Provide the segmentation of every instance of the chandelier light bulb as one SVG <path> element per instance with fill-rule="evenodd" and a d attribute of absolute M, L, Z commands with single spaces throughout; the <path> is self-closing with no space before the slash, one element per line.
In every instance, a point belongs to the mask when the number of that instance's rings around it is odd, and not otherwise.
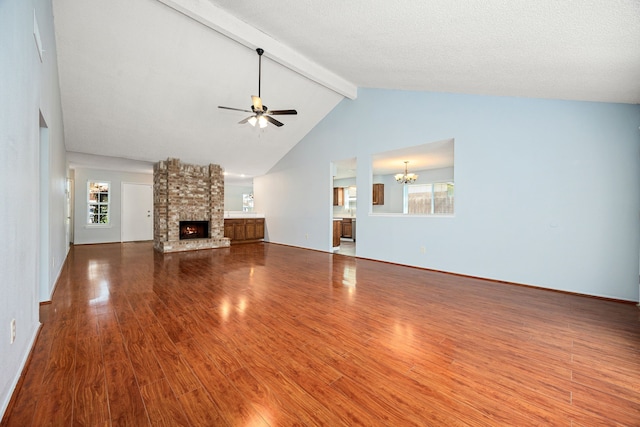
<path fill-rule="evenodd" d="M 417 180 L 418 176 L 418 175 L 411 173 L 410 175 L 407 168 L 408 162 L 409 161 L 405 161 L 405 170 L 404 174 L 397 174 L 394 176 L 397 182 L 401 184 L 408 184 L 413 183 Z"/>

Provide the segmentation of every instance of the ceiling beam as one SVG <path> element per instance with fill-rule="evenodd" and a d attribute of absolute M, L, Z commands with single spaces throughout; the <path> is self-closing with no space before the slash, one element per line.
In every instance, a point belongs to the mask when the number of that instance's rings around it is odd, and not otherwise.
<path fill-rule="evenodd" d="M 239 19 L 208 1 L 194 0 L 157 0 L 162 3 L 182 14 L 243 45 L 253 49 L 259 47 L 265 49 L 265 56 L 315 82 L 345 97 L 352 99 L 357 99 L 357 86 L 327 69 L 310 60 L 292 49 Z"/>

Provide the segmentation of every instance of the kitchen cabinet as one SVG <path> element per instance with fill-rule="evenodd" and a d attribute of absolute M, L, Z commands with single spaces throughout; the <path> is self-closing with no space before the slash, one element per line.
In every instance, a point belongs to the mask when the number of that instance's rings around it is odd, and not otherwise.
<path fill-rule="evenodd" d="M 235 233 L 234 232 L 234 220 L 226 220 L 225 218 L 224 223 L 224 237 L 228 237 L 230 240 L 234 240 Z"/>
<path fill-rule="evenodd" d="M 375 205 L 384 205 L 384 184 L 380 183 L 373 184 L 372 204 Z"/>
<path fill-rule="evenodd" d="M 234 241 L 241 241 L 246 240 L 246 231 L 245 233 L 246 227 L 246 220 L 242 219 L 243 220 L 233 220 L 234 222 Z"/>
<path fill-rule="evenodd" d="M 347 238 L 353 238 L 353 234 L 352 219 L 350 218 L 343 218 L 342 221 L 342 236 L 340 237 Z"/>
<path fill-rule="evenodd" d="M 340 187 L 334 187 L 333 190 L 333 206 L 343 206 L 344 204 L 344 188 Z"/>
<path fill-rule="evenodd" d="M 340 240 L 342 232 L 342 221 L 339 219 L 334 219 L 333 222 L 333 244 L 332 242 L 333 247 L 336 247 L 340 246 Z"/>
<path fill-rule="evenodd" d="M 245 222 L 245 239 L 248 240 L 252 240 L 256 239 L 256 220 L 254 219 L 246 219 Z"/>
<path fill-rule="evenodd" d="M 232 243 L 240 243 L 253 242 L 264 239 L 264 230 L 265 218 L 236 218 L 232 219 L 224 219 L 224 236 L 230 239 Z"/>

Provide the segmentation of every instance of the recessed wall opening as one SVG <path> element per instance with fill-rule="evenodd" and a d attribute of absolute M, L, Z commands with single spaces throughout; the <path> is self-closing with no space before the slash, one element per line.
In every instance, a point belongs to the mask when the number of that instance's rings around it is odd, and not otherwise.
<path fill-rule="evenodd" d="M 372 155 L 372 178 L 373 202 L 370 206 L 372 214 L 398 214 L 428 216 L 454 216 L 454 139 L 448 139 L 389 151 Z"/>

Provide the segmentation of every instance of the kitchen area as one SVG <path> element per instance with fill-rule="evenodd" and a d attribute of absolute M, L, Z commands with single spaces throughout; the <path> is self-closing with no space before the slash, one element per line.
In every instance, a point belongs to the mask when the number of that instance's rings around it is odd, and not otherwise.
<path fill-rule="evenodd" d="M 357 189 L 355 185 L 337 186 L 339 183 L 334 181 L 333 196 L 333 252 L 344 255 L 355 256 L 357 226 L 356 215 Z"/>

